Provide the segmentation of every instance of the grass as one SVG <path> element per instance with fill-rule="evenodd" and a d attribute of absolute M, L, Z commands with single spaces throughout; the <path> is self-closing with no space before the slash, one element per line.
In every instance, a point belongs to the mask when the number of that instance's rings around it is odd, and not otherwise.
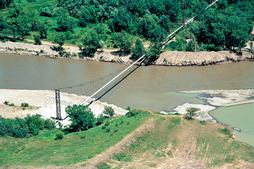
<path fill-rule="evenodd" d="M 55 140 L 55 134 L 57 130 L 49 131 L 51 130 L 44 130 L 38 135 L 34 137 L 30 138 L 19 139 L 10 137 L 4 137 L 0 138 L 0 166 L 46 166 L 44 165 L 56 166 L 69 165 L 85 161 L 95 156 L 121 140 L 125 136 L 134 130 L 139 126 L 145 121 L 152 117 L 147 113 L 142 113 L 140 114 L 129 118 L 125 116 L 121 117 L 115 118 L 109 122 L 109 123 L 104 130 L 103 127 L 104 125 L 93 128 L 89 130 L 65 135 L 63 140 Z M 110 131 L 106 133 L 106 129 L 110 129 Z"/>
<path fill-rule="evenodd" d="M 125 152 L 118 154 L 113 157 L 113 159 L 120 161 L 128 161 L 127 159 L 131 157 L 132 158 L 138 156 L 141 158 L 143 153 L 148 152 L 155 158 L 165 157 L 167 153 L 167 152 L 163 150 L 167 147 L 169 137 L 169 133 L 173 131 L 176 126 L 180 124 L 181 118 L 179 117 L 171 117 L 169 121 L 168 118 L 161 117 L 156 120 L 155 125 L 157 130 L 153 130 L 139 137 L 136 142 L 132 143 L 127 149 Z M 159 129 L 164 128 L 164 131 Z"/>
<path fill-rule="evenodd" d="M 222 166 L 225 164 L 233 164 L 238 158 L 250 163 L 254 163 L 254 148 L 239 142 L 229 137 L 227 130 L 226 133 L 224 127 L 220 127 L 208 122 L 204 125 L 197 120 L 186 120 L 181 116 L 165 116 L 165 117 L 157 115 L 157 117 L 154 128 L 145 133 L 138 138 L 137 141 L 126 147 L 123 152 L 117 154 L 111 159 L 106 162 L 107 166 L 113 166 L 115 167 L 124 166 L 128 169 L 128 166 L 141 166 L 144 168 L 148 168 L 152 166 L 160 166 L 170 160 L 176 161 L 177 165 L 181 163 L 186 165 L 185 162 L 191 160 L 206 168 Z M 205 160 L 204 164 L 200 164 L 200 162 Z M 129 157 L 132 160 L 128 161 Z M 113 162 L 118 161 L 118 164 Z"/>

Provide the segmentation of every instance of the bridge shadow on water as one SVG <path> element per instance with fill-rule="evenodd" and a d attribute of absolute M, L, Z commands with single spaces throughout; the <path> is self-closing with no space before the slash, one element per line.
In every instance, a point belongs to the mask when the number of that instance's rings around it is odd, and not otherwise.
<path fill-rule="evenodd" d="M 99 100 L 112 90 L 122 82 L 133 73 L 139 68 L 146 59 L 145 59 L 143 60 L 133 69 L 126 75 L 125 74 L 122 78 L 121 76 L 120 79 L 111 87 L 101 94 L 100 94 L 98 98 L 93 101 L 97 101 Z M 92 104 L 94 102 L 92 101 L 90 102 L 89 102 L 88 106 Z"/>

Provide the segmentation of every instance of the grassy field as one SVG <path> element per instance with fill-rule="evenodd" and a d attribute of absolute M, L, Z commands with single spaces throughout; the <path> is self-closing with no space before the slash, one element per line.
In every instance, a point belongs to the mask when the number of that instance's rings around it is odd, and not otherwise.
<path fill-rule="evenodd" d="M 231 166 L 237 168 L 248 168 L 254 164 L 254 148 L 239 142 L 233 139 L 231 133 L 224 132 L 225 126 L 219 125 L 220 124 L 208 123 L 203 125 L 197 120 L 186 120 L 180 117 L 175 117 L 170 116 L 166 117 L 161 117 L 156 120 L 155 127 L 147 133 L 139 137 L 137 141 L 126 147 L 124 151 L 116 155 L 106 162 L 101 163 L 96 167 L 101 168 L 109 167 L 116 168 L 155 168 L 159 167 L 164 168 L 207 168 Z"/>
<path fill-rule="evenodd" d="M 98 168 L 155 168 L 159 167 L 164 168 L 212 168 L 217 167 L 250 168 L 254 163 L 254 148 L 248 145 L 239 142 L 234 139 L 231 130 L 220 124 L 209 123 L 201 123 L 197 120 L 185 120 L 182 116 L 174 115 L 168 116 L 145 112 L 135 116 L 129 117 L 125 116 L 112 119 L 100 126 L 91 129 L 87 131 L 65 135 L 64 140 L 54 140 L 56 131 L 45 130 L 35 137 L 20 139 L 9 137 L 4 137 L 0 138 L 0 166 L 67 166 L 84 167 L 88 164 L 92 163 Z M 124 139 L 126 142 L 127 135 L 137 135 L 135 140 L 129 142 L 120 148 L 120 152 L 118 151 L 112 155 L 106 154 L 115 150 L 119 150 L 119 145 Z M 102 154 L 109 157 L 102 161 L 94 160 L 96 155 Z M 145 124 L 151 126 L 140 131 L 140 126 Z M 139 131 L 138 135 L 132 131 Z M 110 147 L 110 152 L 106 150 Z"/>
<path fill-rule="evenodd" d="M 133 117 L 129 118 L 125 116 L 116 118 L 112 120 L 108 124 L 107 122 L 103 125 L 93 128 L 89 130 L 77 133 L 72 133 L 65 136 L 63 140 L 54 140 L 56 131 L 45 130 L 35 137 L 20 139 L 9 137 L 4 137 L 0 138 L 0 166 L 47 166 L 70 165 L 88 160 L 98 154 L 120 141 L 123 137 L 130 133 L 147 120 L 152 116 L 147 113 L 143 113 Z"/>

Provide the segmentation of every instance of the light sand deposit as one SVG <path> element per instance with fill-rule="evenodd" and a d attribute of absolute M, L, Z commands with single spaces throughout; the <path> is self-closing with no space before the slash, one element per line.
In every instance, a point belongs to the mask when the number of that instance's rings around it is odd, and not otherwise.
<path fill-rule="evenodd" d="M 207 90 L 189 91 L 184 91 L 184 93 L 193 93 L 209 95 L 209 97 L 200 97 L 200 99 L 204 99 L 205 100 L 210 104 L 214 106 L 230 106 L 249 103 L 254 103 L 254 89 L 247 89 L 245 90 Z"/>
<path fill-rule="evenodd" d="M 196 112 L 197 114 L 196 119 L 209 121 L 213 122 L 217 122 L 216 121 L 213 117 L 209 115 L 209 112 L 213 110 L 218 106 L 230 106 L 244 104 L 250 103 L 254 103 L 254 89 L 248 89 L 244 90 L 207 90 L 187 91 L 183 91 L 183 93 L 203 94 L 205 96 L 200 96 L 199 98 L 204 100 L 211 105 L 195 104 L 185 103 L 185 104 L 177 106 L 174 110 L 174 112 L 159 112 L 162 114 L 172 114 L 174 113 L 185 114 L 187 113 L 187 109 L 192 107 L 200 109 L 200 110 Z"/>
<path fill-rule="evenodd" d="M 216 120 L 215 120 L 210 116 L 208 112 L 209 112 L 215 109 L 215 107 L 207 105 L 198 104 L 194 104 L 186 103 L 185 104 L 178 106 L 173 110 L 181 114 L 185 114 L 187 113 L 187 109 L 192 107 L 195 108 L 200 109 L 196 112 L 197 116 L 195 118 L 199 120 L 203 120 L 212 122 L 216 122 Z"/>
<path fill-rule="evenodd" d="M 0 89 L 0 115 L 5 118 L 24 117 L 28 114 L 40 114 L 44 118 L 49 118 L 54 119 L 56 116 L 56 111 L 55 98 L 54 91 L 42 90 L 18 90 Z M 61 93 L 60 97 L 61 99 L 61 112 L 62 118 L 66 117 L 65 109 L 68 105 L 79 104 L 87 98 L 86 96 L 80 96 L 73 94 Z M 114 110 L 117 115 L 125 115 L 128 111 L 114 105 L 103 102 L 98 101 L 94 101 L 89 107 L 90 107 L 93 113 L 97 116 L 103 112 L 105 106 L 111 106 Z M 21 103 L 27 103 L 31 106 L 38 107 L 37 109 L 35 108 L 31 109 L 27 108 L 24 110 L 20 107 Z M 14 103 L 16 107 L 9 106 L 3 105 L 4 101 L 9 101 L 9 103 Z M 68 118 L 60 122 L 64 125 L 66 125 L 70 123 Z M 45 103 L 47 103 L 45 107 L 44 106 Z"/>

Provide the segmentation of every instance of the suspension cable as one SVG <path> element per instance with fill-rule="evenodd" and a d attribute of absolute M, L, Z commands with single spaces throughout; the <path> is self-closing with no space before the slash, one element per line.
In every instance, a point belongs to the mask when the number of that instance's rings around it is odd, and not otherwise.
<path fill-rule="evenodd" d="M 134 62 L 121 72 L 108 82 L 94 93 L 90 96 L 84 101 L 80 104 L 84 104 L 94 96 L 105 88 L 120 76 L 124 73 L 130 68 L 138 62 L 145 58 L 150 52 L 151 51 L 147 51 L 147 52 Z M 159 42 L 160 45 L 161 43 L 163 47 L 166 44 L 162 42 L 167 42 L 168 39 L 183 28 L 184 27 L 195 20 L 196 16 L 197 17 L 212 6 L 217 2 L 219 1 L 217 0 L 214 1 L 214 2 L 209 5 L 203 10 L 198 14 L 193 17 L 186 22 L 173 32 L 166 37 L 163 41 Z"/>

